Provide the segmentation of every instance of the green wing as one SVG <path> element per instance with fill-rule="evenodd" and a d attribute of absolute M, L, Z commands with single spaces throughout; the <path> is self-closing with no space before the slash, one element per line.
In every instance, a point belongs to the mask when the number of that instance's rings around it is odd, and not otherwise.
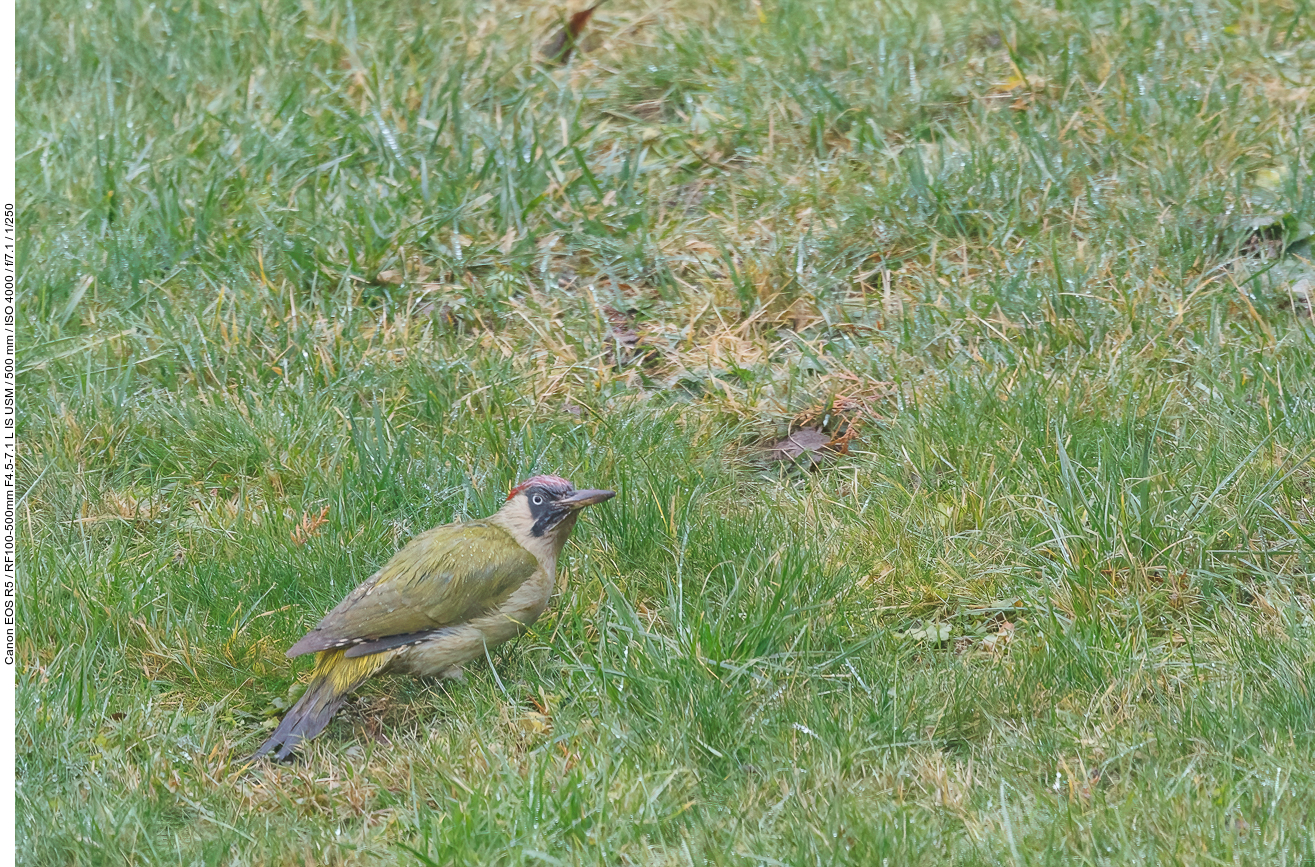
<path fill-rule="evenodd" d="M 375 574 L 355 589 L 286 653 L 290 657 L 393 637 L 434 631 L 475 618 L 497 607 L 538 569 L 538 562 L 503 529 L 483 521 L 438 527 L 416 536 Z"/>

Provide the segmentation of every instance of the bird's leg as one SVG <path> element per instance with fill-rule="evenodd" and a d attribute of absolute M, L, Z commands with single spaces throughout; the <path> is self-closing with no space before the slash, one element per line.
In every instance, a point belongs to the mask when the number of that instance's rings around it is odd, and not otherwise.
<path fill-rule="evenodd" d="M 418 679 L 427 684 L 434 685 L 438 685 L 448 681 L 457 681 L 464 680 L 465 673 L 461 664 L 454 664 L 435 673 L 419 676 Z"/>

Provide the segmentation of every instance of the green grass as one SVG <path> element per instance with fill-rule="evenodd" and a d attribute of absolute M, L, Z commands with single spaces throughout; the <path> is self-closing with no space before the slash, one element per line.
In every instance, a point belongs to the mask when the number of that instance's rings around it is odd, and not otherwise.
<path fill-rule="evenodd" d="M 1315 864 L 1315 329 L 1291 282 L 1250 276 L 1268 244 L 1300 268 L 1315 207 L 1311 169 L 1315 36 L 1307 2 L 815 2 L 611 2 L 592 22 L 593 49 L 560 71 L 533 62 L 562 9 L 505 2 L 27 1 L 18 8 L 21 259 L 19 851 L 22 864 Z M 531 633 L 455 683 L 372 682 L 292 767 L 246 765 L 307 667 L 282 651 L 412 534 L 443 521 L 491 512 L 513 481 L 537 470 L 620 492 L 581 523 L 565 556 L 560 596 Z M 854 424 L 849 449 L 812 471 L 764 461 L 762 445 L 827 412 L 829 432 Z"/>

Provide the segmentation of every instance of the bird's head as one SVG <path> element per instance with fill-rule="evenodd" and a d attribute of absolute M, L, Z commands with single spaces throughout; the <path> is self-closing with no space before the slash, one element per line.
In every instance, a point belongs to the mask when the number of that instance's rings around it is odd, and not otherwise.
<path fill-rule="evenodd" d="M 585 507 L 606 501 L 615 495 L 615 491 L 594 489 L 578 490 L 566 479 L 552 475 L 537 475 L 522 482 L 511 490 L 506 502 L 497 515 L 503 525 L 528 549 L 550 547 L 554 554 L 562 548 L 570 534 L 580 511 Z"/>

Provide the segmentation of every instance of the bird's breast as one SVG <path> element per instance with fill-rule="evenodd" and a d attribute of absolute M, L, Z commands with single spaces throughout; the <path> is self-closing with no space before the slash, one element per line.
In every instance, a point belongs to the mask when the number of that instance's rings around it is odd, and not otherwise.
<path fill-rule="evenodd" d="M 553 594 L 555 565 L 551 563 L 546 567 L 538 569 L 495 610 L 462 624 L 446 628 L 440 636 L 402 648 L 389 664 L 387 671 L 419 677 L 434 677 L 464 663 L 484 657 L 489 650 L 521 634 L 541 616 Z"/>

